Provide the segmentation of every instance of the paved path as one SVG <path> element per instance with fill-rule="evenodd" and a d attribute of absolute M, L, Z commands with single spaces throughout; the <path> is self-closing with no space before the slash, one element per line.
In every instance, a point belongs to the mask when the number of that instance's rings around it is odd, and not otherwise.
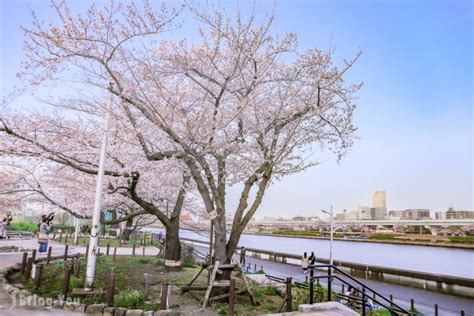
<path fill-rule="evenodd" d="M 0 285 L 0 315 L 11 316 L 25 315 L 40 316 L 60 315 L 71 316 L 83 315 L 82 313 L 72 312 L 64 310 L 57 310 L 44 308 L 40 310 L 36 309 L 34 310 L 27 307 L 12 306 L 12 299 L 4 292 L 2 283 Z M 23 252 L 8 252 L 6 253 L 0 253 L 0 270 L 13 265 L 16 263 L 21 262 Z M 13 245 L 17 247 L 19 246 L 23 249 L 21 250 L 31 252 L 32 247 L 36 248 L 37 244 L 35 240 L 2 240 L 0 244 L 2 246 L 9 246 Z M 51 243 L 53 246 L 52 254 L 56 256 L 60 255 L 64 253 L 64 246 L 56 243 Z M 71 247 L 71 253 L 74 254 L 76 250 Z M 37 257 L 40 258 L 46 255 L 42 254 L 38 254 Z"/>

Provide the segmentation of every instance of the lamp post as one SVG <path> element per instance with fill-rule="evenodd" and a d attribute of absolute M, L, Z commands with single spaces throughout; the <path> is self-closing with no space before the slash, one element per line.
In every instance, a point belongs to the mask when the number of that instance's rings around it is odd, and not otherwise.
<path fill-rule="evenodd" d="M 333 224 L 333 207 L 331 204 L 330 209 L 330 211 L 321 210 L 322 212 L 327 214 L 330 215 L 330 244 L 329 255 L 330 265 L 333 265 L 333 258 L 332 254 L 333 242 L 333 231 L 334 233 Z"/>
<path fill-rule="evenodd" d="M 98 244 L 98 239 L 100 219 L 101 198 L 102 192 L 105 165 L 106 153 L 108 141 L 109 122 L 113 99 L 113 94 L 110 92 L 108 108 L 106 113 L 104 131 L 100 151 L 99 166 L 97 176 L 96 188 L 92 222 L 89 245 L 89 250 L 87 260 L 86 277 L 85 288 L 89 290 L 92 289 L 95 274 L 96 262 L 96 255 Z"/>

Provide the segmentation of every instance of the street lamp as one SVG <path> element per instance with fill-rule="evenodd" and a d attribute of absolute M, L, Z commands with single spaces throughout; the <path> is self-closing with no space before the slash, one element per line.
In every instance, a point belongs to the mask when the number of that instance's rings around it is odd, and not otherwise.
<path fill-rule="evenodd" d="M 332 267 L 333 263 L 332 251 L 333 243 L 333 231 L 334 233 L 333 224 L 333 207 L 331 204 L 330 209 L 330 211 L 321 210 L 322 212 L 327 214 L 330 215 L 330 243 L 329 256 L 330 264 Z"/>

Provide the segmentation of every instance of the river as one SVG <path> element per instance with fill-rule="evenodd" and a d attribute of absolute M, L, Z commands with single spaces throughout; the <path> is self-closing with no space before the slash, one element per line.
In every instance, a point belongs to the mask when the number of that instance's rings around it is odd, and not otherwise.
<path fill-rule="evenodd" d="M 421 272 L 453 276 L 474 279 L 474 250 L 437 247 L 380 243 L 335 240 L 333 244 L 333 259 L 356 263 L 401 269 Z M 313 251 L 317 257 L 329 259 L 329 240 L 256 235 L 243 234 L 240 240 L 239 246 L 300 255 Z M 203 234 L 198 234 L 191 231 L 182 230 L 180 234 L 181 237 L 203 240 L 207 241 L 208 237 Z M 153 228 L 147 228 L 147 230 L 161 230 Z"/>

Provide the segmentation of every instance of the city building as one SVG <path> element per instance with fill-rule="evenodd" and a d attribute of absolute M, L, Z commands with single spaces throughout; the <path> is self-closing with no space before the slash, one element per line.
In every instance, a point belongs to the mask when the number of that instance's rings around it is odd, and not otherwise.
<path fill-rule="evenodd" d="M 371 208 L 370 209 L 370 219 L 373 220 L 382 220 L 386 218 L 387 216 L 387 209 L 383 207 L 373 207 Z"/>
<path fill-rule="evenodd" d="M 372 199 L 372 207 L 375 208 L 382 208 L 386 209 L 387 208 L 386 203 L 386 195 L 385 191 L 377 191 L 373 194 Z"/>
<path fill-rule="evenodd" d="M 388 212 L 388 215 L 389 219 L 395 220 L 399 220 L 403 218 L 404 214 L 404 211 L 402 210 L 392 210 Z"/>
<path fill-rule="evenodd" d="M 474 219 L 474 212 L 472 211 L 461 211 L 463 210 L 457 211 L 453 209 L 455 208 L 451 207 L 450 207 L 446 213 L 446 219 Z"/>
<path fill-rule="evenodd" d="M 404 214 L 403 219 L 408 220 L 417 220 L 430 219 L 430 210 L 428 209 L 408 209 L 404 211 Z"/>
<path fill-rule="evenodd" d="M 359 206 L 357 207 L 356 220 L 369 220 L 371 219 L 370 212 L 370 208 L 366 206 Z"/>
<path fill-rule="evenodd" d="M 441 220 L 445 219 L 443 212 L 435 212 L 435 219 L 437 220 Z"/>
<path fill-rule="evenodd" d="M 336 216 L 336 221 L 346 221 L 347 215 L 347 211 L 345 208 L 342 213 L 337 213 Z"/>

